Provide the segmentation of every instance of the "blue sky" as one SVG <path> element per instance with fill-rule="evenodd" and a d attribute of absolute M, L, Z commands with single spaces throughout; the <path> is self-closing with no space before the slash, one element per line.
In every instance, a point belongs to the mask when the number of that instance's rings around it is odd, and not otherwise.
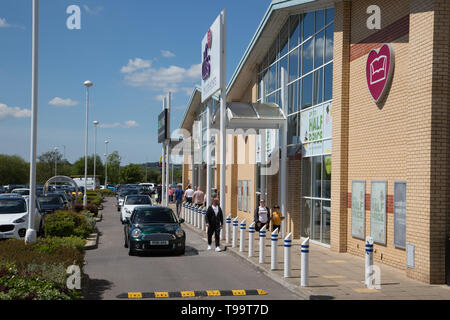
<path fill-rule="evenodd" d="M 98 128 L 97 153 L 102 155 L 105 150 L 104 139 L 110 140 L 109 151 L 118 150 L 122 156 L 124 164 L 159 160 L 161 147 L 157 142 L 157 116 L 162 108 L 161 96 L 168 90 L 173 91 L 172 129 L 179 126 L 191 93 L 195 85 L 200 83 L 201 41 L 210 26 L 222 9 L 227 8 L 227 82 L 232 75 L 268 7 L 270 0 L 202 0 L 188 1 L 182 0 L 164 1 L 142 0 L 40 0 L 38 154 L 51 150 L 57 145 L 62 152 L 65 145 L 67 159 L 72 162 L 84 155 L 85 109 L 85 95 L 84 80 L 91 80 L 95 85 L 90 89 L 89 132 L 89 153 L 93 154 L 93 120 L 99 120 L 102 126 Z M 1 0 L 0 5 L 0 142 L 0 154 L 19 154 L 28 161 L 30 145 L 31 73 L 31 0 Z M 78 5 L 81 9 L 81 30 L 69 30 L 66 26 L 67 15 L 66 10 L 69 5 Z"/>

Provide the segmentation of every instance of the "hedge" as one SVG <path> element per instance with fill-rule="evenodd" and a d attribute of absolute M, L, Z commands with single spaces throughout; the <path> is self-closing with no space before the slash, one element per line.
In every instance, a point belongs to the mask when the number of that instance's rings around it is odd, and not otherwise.
<path fill-rule="evenodd" d="M 71 211 L 58 211 L 54 213 L 45 216 L 44 231 L 45 237 L 63 237 L 78 236 L 83 238 L 87 238 L 90 234 L 94 232 L 94 228 L 88 221 L 87 217 L 79 213 Z"/>

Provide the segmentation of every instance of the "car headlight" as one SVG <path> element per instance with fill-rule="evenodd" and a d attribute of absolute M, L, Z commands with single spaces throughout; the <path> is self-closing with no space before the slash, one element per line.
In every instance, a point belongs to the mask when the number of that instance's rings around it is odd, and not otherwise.
<path fill-rule="evenodd" d="M 178 228 L 175 234 L 176 234 L 176 237 L 179 238 L 183 237 L 184 233 L 184 231 L 180 228 Z"/>
<path fill-rule="evenodd" d="M 139 238 L 141 236 L 142 232 L 140 229 L 134 229 L 131 234 L 133 238 Z"/>
<path fill-rule="evenodd" d="M 13 223 L 17 224 L 26 222 L 27 220 L 27 215 L 26 215 L 22 217 L 13 221 Z"/>

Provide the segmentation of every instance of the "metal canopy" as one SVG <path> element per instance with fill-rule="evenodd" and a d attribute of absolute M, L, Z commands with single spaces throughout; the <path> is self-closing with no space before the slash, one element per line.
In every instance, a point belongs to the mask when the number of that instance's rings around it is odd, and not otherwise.
<path fill-rule="evenodd" d="M 232 102 L 227 104 L 227 129 L 280 129 L 287 119 L 282 109 L 276 103 L 250 103 Z M 219 108 L 212 117 L 211 128 L 219 129 L 220 111 Z"/>

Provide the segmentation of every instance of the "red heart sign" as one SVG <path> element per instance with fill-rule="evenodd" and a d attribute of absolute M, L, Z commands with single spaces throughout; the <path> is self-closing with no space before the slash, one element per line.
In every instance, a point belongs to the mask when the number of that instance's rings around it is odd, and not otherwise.
<path fill-rule="evenodd" d="M 369 91 L 372 97 L 377 104 L 385 94 L 390 81 L 391 80 L 394 67 L 394 52 L 393 47 L 389 44 L 384 44 L 378 51 L 374 50 L 371 50 L 368 56 L 366 64 L 366 79 Z"/>

